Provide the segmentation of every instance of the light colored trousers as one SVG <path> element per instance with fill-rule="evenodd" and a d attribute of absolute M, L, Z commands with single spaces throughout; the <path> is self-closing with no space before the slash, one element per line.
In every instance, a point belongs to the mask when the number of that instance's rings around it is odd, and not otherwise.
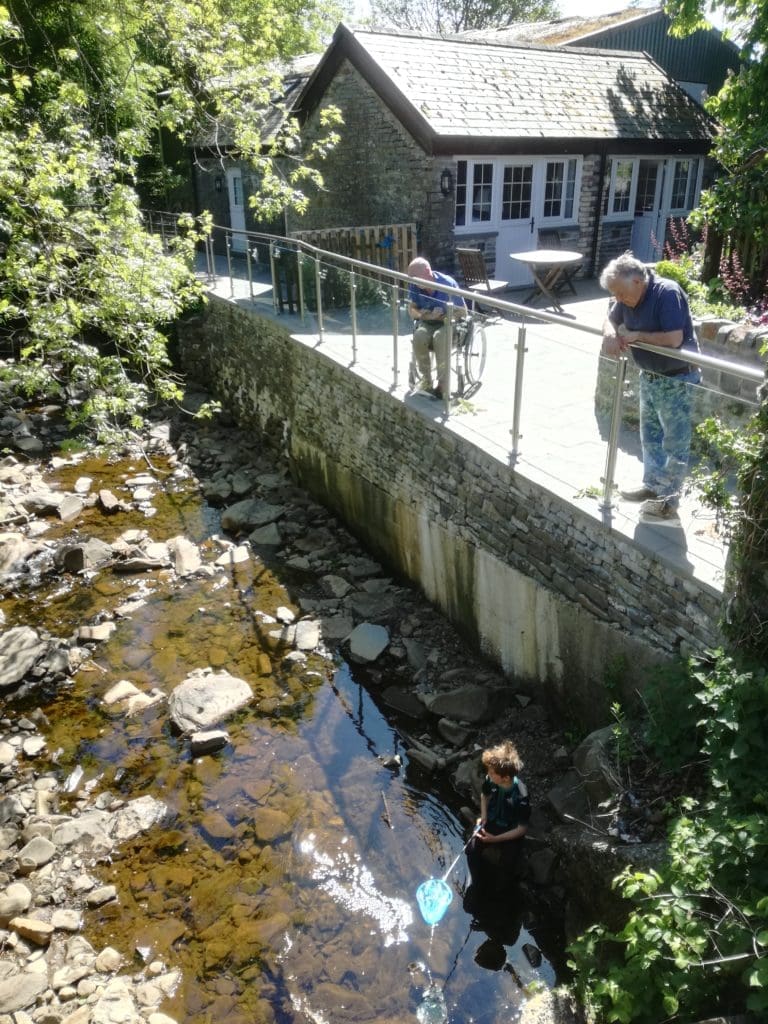
<path fill-rule="evenodd" d="M 437 321 L 431 322 L 419 321 L 413 332 L 413 353 L 419 375 L 423 378 L 425 386 L 432 387 L 432 364 L 431 353 L 434 351 L 438 385 L 446 394 L 449 389 L 449 381 L 450 363 L 446 353 L 447 338 L 447 328 L 444 321 Z"/>

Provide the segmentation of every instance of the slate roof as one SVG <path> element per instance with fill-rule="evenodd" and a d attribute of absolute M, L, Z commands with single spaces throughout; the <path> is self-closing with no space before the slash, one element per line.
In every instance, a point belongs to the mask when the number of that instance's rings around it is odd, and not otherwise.
<path fill-rule="evenodd" d="M 482 42 L 456 37 L 444 38 L 351 30 L 341 25 L 325 58 L 332 65 L 324 70 L 326 78 L 334 69 L 331 53 L 337 46 L 336 65 L 346 55 L 395 110 L 410 115 L 418 136 L 458 143 L 462 140 L 515 138 L 533 140 L 642 140 L 704 142 L 711 140 L 715 125 L 708 115 L 645 54 L 573 47 L 564 48 Z M 306 89 L 323 80 L 323 62 Z"/>
<path fill-rule="evenodd" d="M 254 108 L 253 118 L 261 133 L 262 144 L 266 146 L 274 142 L 278 132 L 292 111 L 300 95 L 322 58 L 322 54 L 313 53 L 296 56 L 275 69 L 280 76 L 281 90 L 274 98 L 274 106 Z M 230 125 L 224 120 L 212 120 L 208 122 L 203 121 L 192 139 L 193 146 L 200 149 L 223 150 L 230 148 L 234 142 Z"/>
<path fill-rule="evenodd" d="M 514 22 L 503 28 L 474 29 L 458 34 L 462 38 L 485 42 L 508 43 L 519 42 L 558 45 L 584 38 L 631 21 L 642 21 L 663 12 L 660 6 L 655 6 L 648 8 L 624 8 L 614 12 L 597 15 L 575 16 L 532 22 Z"/>

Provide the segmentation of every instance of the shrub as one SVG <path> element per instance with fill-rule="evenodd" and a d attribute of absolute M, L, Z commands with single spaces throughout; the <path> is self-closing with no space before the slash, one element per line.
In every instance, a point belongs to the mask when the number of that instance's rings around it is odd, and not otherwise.
<path fill-rule="evenodd" d="M 690 662 L 679 693 L 658 689 L 648 702 L 652 723 L 649 734 L 658 753 L 670 764 L 695 749 L 706 772 L 706 783 L 698 797 L 684 797 L 669 829 L 667 862 L 657 873 L 626 868 L 613 884 L 634 906 L 621 930 L 612 932 L 595 924 L 571 946 L 577 992 L 599 1020 L 624 1024 L 655 1024 L 668 1018 L 687 1020 L 752 1011 L 765 1020 L 768 1011 L 768 832 L 765 815 L 768 798 L 765 781 L 768 735 L 763 725 L 768 714 L 768 677 L 764 668 L 745 666 L 718 650 L 706 662 Z"/>

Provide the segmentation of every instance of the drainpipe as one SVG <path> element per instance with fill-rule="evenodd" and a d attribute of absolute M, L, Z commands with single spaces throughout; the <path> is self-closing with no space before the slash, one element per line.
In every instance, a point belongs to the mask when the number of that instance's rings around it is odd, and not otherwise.
<path fill-rule="evenodd" d="M 590 255 L 591 269 L 593 276 L 597 274 L 597 269 L 596 265 L 598 240 L 602 216 L 602 197 L 604 185 L 607 162 L 607 153 L 603 145 L 600 155 L 600 166 L 599 177 L 596 200 L 595 221 L 591 246 Z"/>

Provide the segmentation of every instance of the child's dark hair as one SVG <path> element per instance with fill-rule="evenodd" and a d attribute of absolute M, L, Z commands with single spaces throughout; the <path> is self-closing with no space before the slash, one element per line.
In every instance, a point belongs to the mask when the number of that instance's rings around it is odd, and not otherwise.
<path fill-rule="evenodd" d="M 486 749 L 482 755 L 482 763 L 486 770 L 491 769 L 500 776 L 511 778 L 522 769 L 523 763 L 514 744 L 509 740 L 505 740 L 493 747 Z"/>

